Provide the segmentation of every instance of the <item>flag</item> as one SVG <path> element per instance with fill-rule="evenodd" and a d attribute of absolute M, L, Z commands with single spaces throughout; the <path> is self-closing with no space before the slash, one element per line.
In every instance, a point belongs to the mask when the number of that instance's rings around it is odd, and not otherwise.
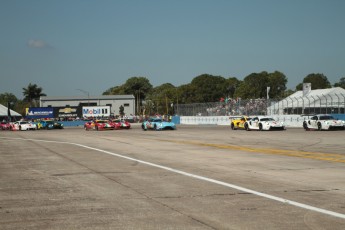
<path fill-rule="evenodd" d="M 270 87 L 267 87 L 267 99 L 269 99 L 269 95 Z"/>
<path fill-rule="evenodd" d="M 311 92 L 311 83 L 303 83 L 303 97 L 307 95 L 307 94 Z"/>

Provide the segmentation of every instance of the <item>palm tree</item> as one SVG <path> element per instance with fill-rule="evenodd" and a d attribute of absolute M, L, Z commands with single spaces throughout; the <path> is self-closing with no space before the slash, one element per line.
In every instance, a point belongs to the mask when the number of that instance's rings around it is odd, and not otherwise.
<path fill-rule="evenodd" d="M 30 102 L 29 103 L 31 107 L 32 103 L 32 102 L 36 102 L 41 96 L 46 96 L 46 94 L 42 93 L 42 88 L 37 86 L 36 84 L 31 84 L 31 83 L 26 87 L 28 88 L 23 88 L 23 91 L 24 101 Z"/>

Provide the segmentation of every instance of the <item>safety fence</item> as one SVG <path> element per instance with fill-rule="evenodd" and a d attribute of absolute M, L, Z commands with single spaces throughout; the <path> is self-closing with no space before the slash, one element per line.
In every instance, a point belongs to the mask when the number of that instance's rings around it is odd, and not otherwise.
<path fill-rule="evenodd" d="M 255 115 L 277 115 L 300 114 L 319 114 L 323 113 L 336 114 L 345 114 L 345 94 L 335 94 L 331 96 L 320 95 L 322 96 L 296 97 L 288 97 L 282 100 L 268 99 L 229 99 L 223 102 L 204 103 L 184 104 L 174 105 L 175 112 L 180 116 L 216 116 Z"/>
<path fill-rule="evenodd" d="M 177 124 L 194 125 L 225 125 L 230 126 L 231 120 L 234 119 L 238 118 L 238 116 L 183 116 L 179 117 L 175 117 L 174 116 L 176 125 Z M 310 116 L 294 115 L 272 115 L 271 117 L 277 121 L 284 122 L 284 125 L 287 127 L 303 128 L 303 122 L 306 120 L 310 119 Z M 332 114 L 332 116 L 336 119 L 341 120 L 345 120 L 345 114 Z"/>

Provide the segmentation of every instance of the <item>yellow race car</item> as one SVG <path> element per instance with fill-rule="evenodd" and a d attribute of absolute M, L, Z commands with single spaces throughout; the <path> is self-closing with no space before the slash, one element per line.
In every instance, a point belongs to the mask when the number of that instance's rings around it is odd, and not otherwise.
<path fill-rule="evenodd" d="M 241 129 L 245 129 L 245 125 L 244 127 L 245 122 L 250 120 L 252 118 L 250 118 L 246 116 L 243 116 L 239 117 L 231 119 L 231 128 L 232 130 Z"/>

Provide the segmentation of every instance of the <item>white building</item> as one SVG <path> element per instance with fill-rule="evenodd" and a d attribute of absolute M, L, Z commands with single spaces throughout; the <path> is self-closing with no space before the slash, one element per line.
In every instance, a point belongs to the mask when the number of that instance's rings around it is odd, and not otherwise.
<path fill-rule="evenodd" d="M 71 107 L 94 106 L 110 106 L 110 113 L 114 115 L 118 115 L 120 106 L 124 106 L 124 112 L 126 115 L 135 114 L 135 97 L 132 95 L 111 95 L 93 96 L 72 96 L 71 97 L 65 96 L 59 96 L 55 97 L 47 96 L 40 96 L 40 107 Z"/>
<path fill-rule="evenodd" d="M 0 121 L 4 120 L 8 120 L 9 118 L 8 114 L 9 115 L 14 118 L 17 119 L 22 117 L 22 115 L 10 109 L 10 110 L 7 109 L 9 108 L 1 104 L 0 105 Z"/>
<path fill-rule="evenodd" d="M 269 115 L 280 114 L 278 115 L 287 114 L 305 114 L 320 113 L 324 113 L 345 114 L 345 89 L 338 87 L 332 88 L 311 90 L 307 92 L 303 92 L 303 90 L 295 92 L 295 93 L 278 102 L 271 102 L 270 106 L 266 109 Z"/>

